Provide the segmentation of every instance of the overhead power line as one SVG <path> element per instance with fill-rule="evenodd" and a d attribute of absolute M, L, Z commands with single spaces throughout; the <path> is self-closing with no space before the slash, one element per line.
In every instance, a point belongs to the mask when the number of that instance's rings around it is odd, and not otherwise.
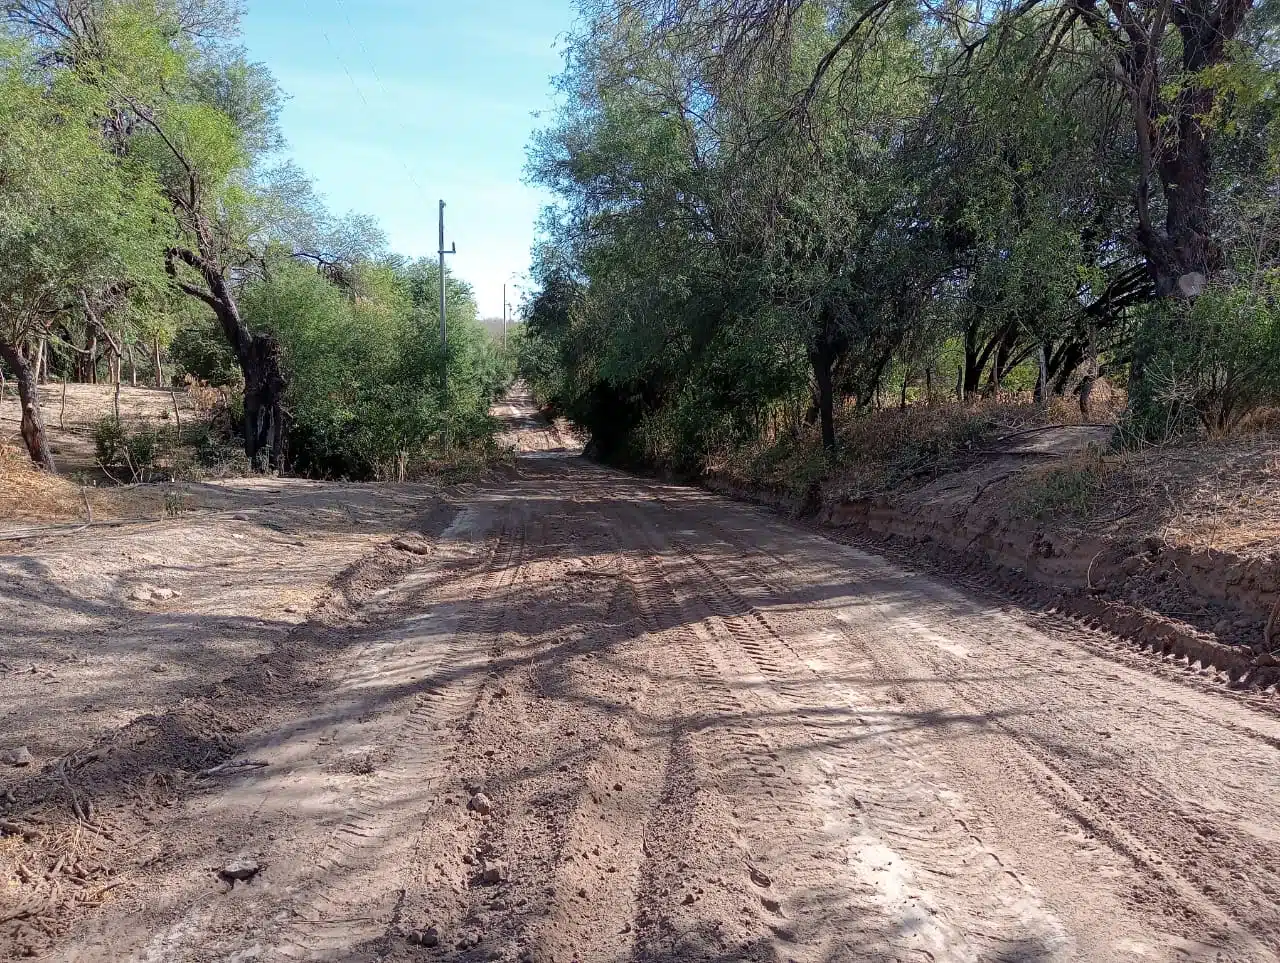
<path fill-rule="evenodd" d="M 368 68 L 377 82 L 387 102 L 392 99 L 390 92 L 380 75 L 367 48 L 357 34 L 353 23 L 342 0 L 334 0 L 336 7 L 340 10 L 350 29 L 352 36 L 364 57 Z M 351 70 L 326 29 L 321 28 L 321 32 L 332 55 L 345 74 L 364 107 L 370 111 L 374 109 L 355 75 Z M 420 195 L 424 206 L 428 201 L 427 193 L 403 157 L 398 156 L 397 159 L 404 170 L 409 180 Z M 396 122 L 402 132 L 408 137 L 412 134 L 397 113 Z"/>

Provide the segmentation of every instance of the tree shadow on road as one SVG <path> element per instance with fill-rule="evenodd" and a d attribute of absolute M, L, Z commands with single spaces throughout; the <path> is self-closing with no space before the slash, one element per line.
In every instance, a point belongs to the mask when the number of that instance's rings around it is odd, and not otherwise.
<path fill-rule="evenodd" d="M 686 490 L 638 483 L 598 468 L 526 467 L 505 487 L 478 493 L 489 520 L 486 530 L 465 536 L 479 543 L 476 553 L 460 561 L 435 563 L 437 577 L 383 618 L 362 618 L 360 611 L 416 564 L 409 554 L 379 551 L 346 568 L 331 586 L 329 609 L 296 628 L 229 616 L 213 624 L 206 615 L 176 609 L 154 619 L 149 631 L 181 640 L 186 659 L 200 666 L 226 657 L 214 644 L 223 632 L 273 632 L 270 650 L 228 669 L 215 683 L 177 690 L 172 704 L 130 721 L 62 761 L 56 780 L 47 768 L 10 785 L 17 800 L 4 815 L 14 825 L 32 816 L 74 827 L 73 800 L 91 796 L 100 815 L 202 800 L 201 811 L 216 819 L 218 795 L 258 778 L 253 772 L 223 783 L 191 776 L 224 762 L 261 753 L 285 738 L 313 737 L 336 723 L 324 704 L 338 682 L 324 668 L 360 646 L 403 642 L 409 612 L 432 612 L 445 598 L 462 613 L 459 626 L 477 658 L 412 679 L 400 679 L 362 689 L 356 709 L 363 717 L 396 710 L 424 696 L 528 672 L 541 699 L 580 711 L 618 715 L 643 739 L 662 744 L 674 731 L 700 736 L 755 727 L 777 733 L 782 758 L 847 750 L 869 740 L 922 734 L 933 742 L 963 741 L 1010 720 L 1017 712 L 970 712 L 832 704 L 829 694 L 868 685 L 866 670 L 835 664 L 807 675 L 784 663 L 796 621 L 830 621 L 832 614 L 871 603 L 883 621 L 909 617 L 917 596 L 910 578 L 888 563 L 850 567 L 844 579 L 831 573 L 845 564 L 839 556 L 814 562 L 809 537 L 797 531 L 777 544 L 752 544 L 766 533 L 749 513 L 732 519 L 741 532 L 707 525 L 705 516 L 718 502 Z M 674 717 L 583 687 L 574 665 L 585 659 L 606 671 L 633 657 L 636 646 L 665 646 L 671 657 L 653 659 L 644 674 L 650 687 L 701 693 L 712 683 L 688 652 L 718 647 L 740 659 L 728 704 L 690 702 Z M 647 940 L 632 958 L 639 961 L 780 959 L 775 939 L 727 950 L 710 934 L 681 934 L 676 946 Z M 523 771 L 492 781 L 497 798 L 551 772 L 582 770 L 598 748 L 589 741 L 552 752 Z M 119 611 L 99 601 L 46 591 L 45 602 L 117 632 Z M 878 687 L 904 689 L 935 684 L 938 677 L 925 673 L 875 678 Z M 788 699 L 772 708 L 753 700 L 775 692 L 771 672 L 786 670 Z M 497 564 L 511 569 L 511 578 L 475 592 L 476 575 Z M 125 839 L 114 853 L 127 874 L 140 860 L 135 841 Z M 967 669 L 954 679 L 988 684 L 1017 679 Z M 1038 960 L 1030 948 L 1006 949 L 1002 960 Z M 127 697 L 129 680 L 116 679 L 101 697 Z M 42 643 L 37 630 L 15 640 L 25 654 Z M 71 699 L 51 700 L 50 724 L 70 709 Z M 879 959 L 844 946 L 828 959 Z M 811 560 L 796 578 L 789 570 L 788 552 Z M 192 900 L 209 886 L 207 878 L 184 883 Z M 429 807 L 440 790 L 424 786 L 420 806 Z M 159 775 L 163 790 L 139 797 L 139 786 L 154 786 Z M 48 576 L 24 561 L 29 580 Z M 438 518 L 427 526 L 439 538 L 445 527 Z"/>

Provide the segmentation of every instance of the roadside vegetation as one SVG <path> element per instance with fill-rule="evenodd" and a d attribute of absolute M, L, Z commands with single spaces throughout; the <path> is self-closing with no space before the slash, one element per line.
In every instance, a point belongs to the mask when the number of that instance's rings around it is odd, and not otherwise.
<path fill-rule="evenodd" d="M 556 196 L 547 210 L 519 366 L 536 395 L 590 433 L 595 454 L 608 461 L 697 476 L 711 469 L 802 491 L 817 478 L 868 491 L 927 477 L 1004 433 L 1061 422 L 1116 424 L 1115 442 L 1131 449 L 1262 430 L 1280 399 L 1280 274 L 1277 258 L 1276 10 L 1244 1 L 1095 4 L 1075 1 L 946 8 L 896 0 L 832 4 L 778 0 L 585 0 L 560 82 L 561 106 L 530 149 L 529 178 Z M 1085 476 L 1057 479 L 1036 511 L 1077 506 L 1098 487 Z"/>
<path fill-rule="evenodd" d="M 454 277 L 446 278 L 450 340 L 446 356 L 438 341 L 438 267 L 394 255 L 371 218 L 330 212 L 303 171 L 287 160 L 277 121 L 283 95 L 266 66 L 248 60 L 238 41 L 242 5 L 221 0 L 9 0 L 0 6 L 0 375 L 21 400 L 21 442 L 35 465 L 56 469 L 41 402 L 42 386 L 59 383 L 108 383 L 221 393 L 221 407 L 185 443 L 211 457 L 234 445 L 243 451 L 243 468 L 358 479 L 399 477 L 483 458 L 496 449 L 488 407 L 511 379 L 505 352 L 480 326 L 470 287 Z M 93 432 L 102 469 L 130 480 L 151 478 L 183 441 L 176 426 L 130 426 L 109 408 Z"/>

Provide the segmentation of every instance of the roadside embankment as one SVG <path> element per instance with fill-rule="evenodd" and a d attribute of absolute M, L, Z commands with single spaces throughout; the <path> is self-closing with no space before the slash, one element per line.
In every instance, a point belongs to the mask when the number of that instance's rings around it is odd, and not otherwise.
<path fill-rule="evenodd" d="M 1081 425 L 1033 429 L 975 450 L 925 481 L 876 492 L 864 492 L 837 473 L 799 488 L 782 480 L 744 477 L 731 468 L 709 471 L 705 484 L 718 492 L 813 520 L 819 526 L 855 539 L 876 541 L 926 559 L 937 569 L 956 572 L 982 566 L 1000 587 L 1038 593 L 1045 603 L 1156 654 L 1240 687 L 1269 688 L 1280 682 L 1280 497 L 1276 494 L 1280 444 L 1268 437 L 1125 453 L 1107 452 L 1105 428 Z"/>

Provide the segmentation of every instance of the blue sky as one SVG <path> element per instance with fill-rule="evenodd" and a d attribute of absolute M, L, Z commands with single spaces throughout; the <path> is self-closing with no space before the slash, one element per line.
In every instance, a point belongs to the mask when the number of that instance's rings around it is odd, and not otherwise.
<path fill-rule="evenodd" d="M 450 268 L 474 285 L 482 316 L 500 316 L 502 283 L 518 284 L 528 270 L 534 223 L 543 198 L 521 182 L 525 145 L 538 122 L 533 115 L 552 106 L 551 78 L 562 66 L 557 42 L 572 24 L 570 0 L 250 0 L 243 38 L 252 57 L 269 65 L 289 98 L 281 118 L 292 156 L 308 171 L 333 210 L 369 212 L 379 219 L 394 249 L 410 256 L 433 255 L 437 249 L 437 202 L 447 201 L 447 245 L 456 241 L 459 251 Z"/>

